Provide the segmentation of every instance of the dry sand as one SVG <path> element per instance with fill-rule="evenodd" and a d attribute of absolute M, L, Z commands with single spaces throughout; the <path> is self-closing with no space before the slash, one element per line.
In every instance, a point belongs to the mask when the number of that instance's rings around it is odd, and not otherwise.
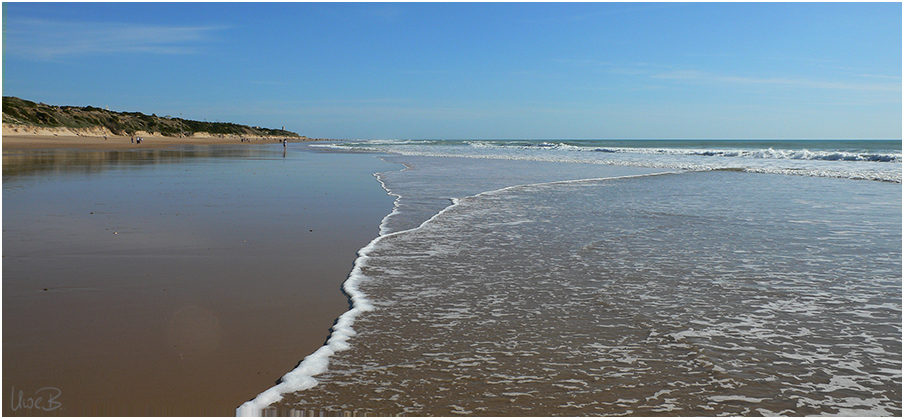
<path fill-rule="evenodd" d="M 115 135 L 106 128 L 80 129 L 76 130 L 61 128 L 45 128 L 30 126 L 2 124 L 2 149 L 81 149 L 110 150 L 161 149 L 182 145 L 191 145 L 250 144 L 262 144 L 280 142 L 284 139 L 294 142 L 322 141 L 327 139 L 314 139 L 306 137 L 260 137 L 212 134 L 201 132 L 181 137 L 162 136 L 157 133 L 139 132 L 132 136 Z M 136 137 L 143 139 L 140 144 L 135 142 Z"/>

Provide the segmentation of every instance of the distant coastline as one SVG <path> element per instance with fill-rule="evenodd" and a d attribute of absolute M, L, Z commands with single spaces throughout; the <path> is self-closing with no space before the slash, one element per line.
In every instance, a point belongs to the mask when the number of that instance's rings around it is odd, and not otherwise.
<path fill-rule="evenodd" d="M 167 147 L 183 144 L 192 145 L 271 142 L 278 141 L 323 141 L 328 139 L 306 137 L 287 130 L 247 126 L 222 122 L 202 122 L 167 116 L 148 115 L 138 112 L 117 112 L 93 107 L 59 106 L 33 102 L 15 97 L 3 97 L 2 120 L 3 149 L 81 148 L 100 149 L 114 149 L 137 147 L 144 148 Z M 139 146 L 133 140 L 140 137 L 144 140 Z"/>

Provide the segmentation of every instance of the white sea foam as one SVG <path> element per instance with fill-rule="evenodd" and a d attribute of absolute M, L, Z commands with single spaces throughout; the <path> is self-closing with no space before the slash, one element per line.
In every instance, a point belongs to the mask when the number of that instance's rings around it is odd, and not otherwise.
<path fill-rule="evenodd" d="M 352 303 L 352 308 L 339 317 L 326 344 L 303 360 L 296 368 L 283 376 L 278 384 L 263 392 L 253 399 L 241 405 L 236 412 L 237 416 L 262 416 L 265 409 L 281 400 L 284 394 L 306 390 L 317 385 L 317 381 L 314 377 L 327 371 L 330 359 L 334 354 L 349 348 L 348 340 L 356 334 L 352 326 L 359 315 L 374 309 L 372 303 L 357 286 L 368 278 L 363 273 L 363 268 L 367 266 L 369 255 L 378 245 L 384 239 L 420 229 L 460 204 L 462 199 L 453 198 L 450 205 L 438 212 L 415 228 L 409 230 L 390 232 L 386 227 L 386 220 L 398 214 L 401 196 L 389 189 L 380 174 L 374 175 L 389 195 L 396 197 L 393 210 L 381 221 L 380 235 L 359 251 L 352 270 L 348 278 L 343 284 L 343 289 Z M 562 183 L 562 184 L 599 181 L 605 179 L 629 178 L 660 175 L 664 173 L 623 176 L 608 178 L 580 179 L 567 181 L 549 182 L 527 185 L 516 185 L 481 193 L 476 196 L 498 194 L 515 188 L 519 188 Z"/>
<path fill-rule="evenodd" d="M 900 401 L 887 399 L 887 382 L 900 382 L 899 362 L 900 304 L 886 297 L 888 288 L 900 290 L 900 259 L 879 260 L 863 253 L 877 236 L 868 231 L 888 232 L 887 219 L 868 215 L 871 207 L 858 207 L 880 191 L 894 190 L 893 185 L 784 177 L 779 179 L 730 173 L 679 173 L 637 181 L 574 180 L 521 184 L 465 194 L 435 212 L 416 227 L 395 233 L 396 224 L 385 223 L 380 236 L 358 254 L 370 277 L 352 284 L 369 294 L 363 300 L 380 309 L 356 319 L 363 337 L 329 364 L 330 383 L 296 381 L 308 406 L 362 406 L 366 413 L 450 414 L 464 412 L 486 415 L 497 397 L 519 398 L 513 409 L 552 406 L 587 414 L 625 414 L 706 409 L 722 414 L 799 414 L 813 409 L 875 414 L 900 412 Z M 397 198 L 391 217 L 411 209 L 407 187 L 419 194 L 429 182 L 377 176 L 386 191 Z M 823 392 L 795 410 L 770 407 L 771 402 Z M 854 234 L 847 215 L 856 208 L 861 234 Z M 620 394 L 633 402 L 600 400 L 600 394 Z M 568 389 L 569 399 L 557 398 L 549 389 Z M 433 159 L 411 159 L 420 169 L 432 163 Z M 857 393 L 846 399 L 831 397 L 842 390 Z M 871 281 L 860 281 L 862 269 L 871 269 Z M 495 168 L 516 166 L 495 163 L 473 167 Z M 341 388 L 355 387 L 355 396 L 342 393 Z M 662 374 L 684 380 L 664 383 Z M 746 191 L 738 196 L 724 196 L 724 191 Z M 814 222 L 789 222 L 789 215 Z M 818 373 L 834 376 L 827 384 Z"/>
<path fill-rule="evenodd" d="M 339 317 L 326 344 L 303 360 L 296 368 L 283 376 L 277 385 L 261 393 L 253 399 L 241 405 L 236 412 L 237 416 L 262 416 L 265 409 L 282 399 L 283 394 L 306 390 L 317 385 L 317 381 L 314 377 L 327 371 L 330 357 L 336 353 L 349 348 L 348 340 L 356 334 L 352 327 L 356 318 L 361 314 L 374 309 L 372 303 L 363 292 L 359 290 L 358 285 L 367 278 L 362 269 L 366 267 L 369 255 L 383 239 L 410 231 L 386 232 L 385 220 L 397 214 L 400 196 L 389 190 L 379 176 L 375 175 L 389 195 L 397 197 L 393 211 L 385 217 L 381 223 L 381 234 L 358 252 L 358 257 L 348 278 L 343 284 L 343 289 L 351 301 L 352 308 Z M 457 202 L 453 200 L 453 204 L 444 209 L 412 230 L 418 229 L 455 206 Z"/>
<path fill-rule="evenodd" d="M 413 156 L 450 157 L 573 163 L 587 163 L 620 166 L 644 167 L 692 171 L 719 170 L 731 170 L 758 173 L 817 177 L 828 177 L 901 183 L 901 151 L 779 149 L 773 148 L 734 148 L 730 149 L 685 147 L 602 147 L 559 142 L 521 142 L 467 141 L 461 142 L 394 140 L 371 141 L 355 143 L 320 144 L 315 146 L 349 150 L 367 150 Z"/>
<path fill-rule="evenodd" d="M 355 335 L 353 327 L 355 318 L 362 313 L 373 310 L 373 306 L 363 293 L 358 290 L 358 285 L 365 277 L 362 272 L 368 258 L 367 254 L 372 250 L 380 238 L 379 237 L 359 251 L 359 256 L 356 260 L 351 274 L 343 285 L 343 289 L 352 302 L 352 308 L 339 317 L 326 344 L 312 354 L 308 356 L 293 370 L 283 376 L 279 384 L 263 392 L 252 400 L 245 403 L 238 408 L 236 412 L 237 416 L 263 416 L 263 410 L 282 399 L 282 394 L 305 390 L 317 385 L 317 381 L 314 377 L 327 371 L 330 357 L 337 352 L 345 350 L 349 348 L 348 340 Z"/>
<path fill-rule="evenodd" d="M 277 385 L 261 393 L 253 399 L 241 405 L 236 412 L 237 416 L 262 416 L 264 409 L 281 400 L 283 394 L 305 390 L 317 385 L 317 381 L 314 377 L 327 371 L 330 357 L 337 352 L 345 350 L 349 348 L 348 340 L 356 334 L 353 328 L 354 320 L 362 313 L 373 310 L 373 306 L 364 293 L 359 290 L 358 285 L 367 278 L 362 271 L 366 265 L 369 258 L 368 254 L 374 249 L 379 241 L 388 235 L 383 233 L 385 220 L 390 217 L 398 211 L 398 195 L 394 195 L 386 187 L 384 183 L 380 181 L 387 193 L 396 197 L 395 207 L 392 212 L 385 217 L 381 223 L 381 234 L 359 251 L 352 270 L 347 279 L 343 284 L 343 289 L 351 301 L 351 309 L 340 316 L 333 328 L 327 343 L 312 354 L 308 356 L 293 370 L 283 376 Z"/>
<path fill-rule="evenodd" d="M 758 398 L 754 398 L 746 396 L 740 395 L 713 395 L 708 397 L 709 399 L 717 402 L 734 401 L 739 401 L 751 403 L 761 403 L 766 399 Z"/>
<path fill-rule="evenodd" d="M 516 142 L 509 144 L 499 144 L 483 141 L 465 141 L 467 145 L 474 148 L 491 149 L 505 149 L 567 151 L 606 153 L 701 156 L 712 157 L 730 157 L 772 159 L 847 161 L 901 162 L 901 153 L 889 152 L 880 152 L 829 150 L 787 149 L 775 149 L 771 147 L 752 149 L 735 148 L 731 149 L 707 148 L 649 147 L 600 147 L 592 145 L 580 145 L 558 142 L 546 142 L 531 144 L 521 144 Z"/>

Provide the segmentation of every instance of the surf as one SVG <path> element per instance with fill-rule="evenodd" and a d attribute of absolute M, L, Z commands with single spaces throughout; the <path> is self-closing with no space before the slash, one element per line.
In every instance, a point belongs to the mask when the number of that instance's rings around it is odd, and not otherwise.
<path fill-rule="evenodd" d="M 236 409 L 236 416 L 263 416 L 266 409 L 283 399 L 283 394 L 299 392 L 315 387 L 318 383 L 316 377 L 328 371 L 331 357 L 350 348 L 350 340 L 357 334 L 354 329 L 355 320 L 362 315 L 375 309 L 372 302 L 358 286 L 369 279 L 364 271 L 373 252 L 382 241 L 422 229 L 458 206 L 465 200 L 495 195 L 522 188 L 537 187 L 547 185 L 595 182 L 610 179 L 626 179 L 640 177 L 673 174 L 674 172 L 658 173 L 568 180 L 514 185 L 479 193 L 471 197 L 455 198 L 449 199 L 449 205 L 439 211 L 416 227 L 399 231 L 392 231 L 388 224 L 391 219 L 400 215 L 400 206 L 404 196 L 392 190 L 383 179 L 384 173 L 373 174 L 388 195 L 395 197 L 393 210 L 382 219 L 380 226 L 380 234 L 367 245 L 359 250 L 351 272 L 342 287 L 342 291 L 349 297 L 350 309 L 338 318 L 325 345 L 303 359 L 296 368 L 282 376 L 278 383 Z M 412 169 L 409 165 L 398 172 Z"/>

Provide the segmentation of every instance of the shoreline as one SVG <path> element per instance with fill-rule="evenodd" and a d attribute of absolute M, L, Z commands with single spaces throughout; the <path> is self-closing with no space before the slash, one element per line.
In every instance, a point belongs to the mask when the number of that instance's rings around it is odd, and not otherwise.
<path fill-rule="evenodd" d="M 353 326 L 357 317 L 367 312 L 373 311 L 374 307 L 366 294 L 359 290 L 358 285 L 367 278 L 363 271 L 370 254 L 379 242 L 387 237 L 417 229 L 406 230 L 388 233 L 384 232 L 384 225 L 387 219 L 398 213 L 398 204 L 401 196 L 392 193 L 378 174 L 374 175 L 389 196 L 394 196 L 393 208 L 381 221 L 378 235 L 358 251 L 351 271 L 341 285 L 342 294 L 348 297 L 349 308 L 337 318 L 323 346 L 301 360 L 297 366 L 283 375 L 277 384 L 265 390 L 236 408 L 235 417 L 246 417 L 267 416 L 273 412 L 280 413 L 280 407 L 284 400 L 284 394 L 295 394 L 317 385 L 316 377 L 328 371 L 331 358 L 337 353 L 349 348 L 348 340 L 356 334 Z M 454 203 L 436 215 L 438 215 L 457 205 Z"/>

